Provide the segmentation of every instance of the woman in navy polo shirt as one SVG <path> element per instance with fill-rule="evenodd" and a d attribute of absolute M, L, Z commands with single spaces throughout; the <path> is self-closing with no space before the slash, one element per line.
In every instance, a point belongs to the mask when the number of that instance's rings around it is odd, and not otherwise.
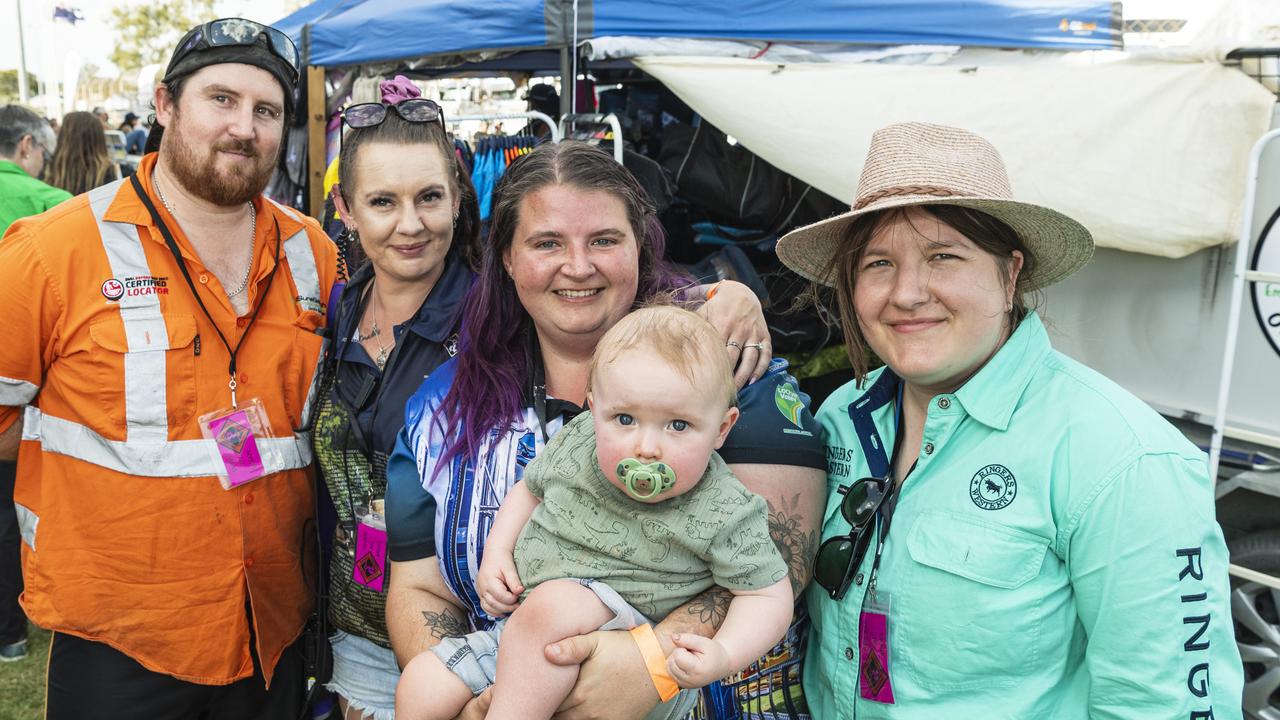
<path fill-rule="evenodd" d="M 402 76 L 382 84 L 382 102 L 350 106 L 342 115 L 348 130 L 343 140 L 334 202 L 349 233 L 369 260 L 355 271 L 337 304 L 333 339 L 318 403 L 313 442 L 318 466 L 338 520 L 329 564 L 328 615 L 334 659 L 330 689 L 338 694 L 344 717 L 390 720 L 394 712 L 394 690 L 400 673 L 388 641 L 384 609 L 387 568 L 385 545 L 376 543 L 386 482 L 385 465 L 402 423 L 404 403 L 424 378 L 454 353 L 460 305 L 474 275 L 466 261 L 478 234 L 478 211 L 471 183 L 447 136 L 439 107 Z"/>

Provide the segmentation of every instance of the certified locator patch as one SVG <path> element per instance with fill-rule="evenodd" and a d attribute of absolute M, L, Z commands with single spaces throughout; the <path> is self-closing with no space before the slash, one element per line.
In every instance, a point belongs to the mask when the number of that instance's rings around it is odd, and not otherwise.
<path fill-rule="evenodd" d="M 1015 477 L 1005 466 L 997 464 L 991 464 L 980 469 L 971 479 L 970 496 L 975 505 L 986 510 L 998 510 L 1006 507 L 1015 499 L 1017 492 L 1017 485 Z"/>

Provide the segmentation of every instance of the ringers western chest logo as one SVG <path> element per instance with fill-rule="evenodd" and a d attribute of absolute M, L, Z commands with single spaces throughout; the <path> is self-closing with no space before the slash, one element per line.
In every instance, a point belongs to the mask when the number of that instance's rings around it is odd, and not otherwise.
<path fill-rule="evenodd" d="M 167 284 L 168 278 L 159 276 L 136 276 L 121 278 L 109 278 L 101 284 L 101 294 L 109 301 L 118 301 L 127 296 L 166 295 L 169 291 Z"/>
<path fill-rule="evenodd" d="M 1015 499 L 1017 492 L 1017 485 L 1015 477 L 1005 466 L 997 464 L 990 464 L 980 469 L 972 478 L 970 488 L 970 496 L 975 505 L 986 510 L 997 510 L 1005 508 Z"/>

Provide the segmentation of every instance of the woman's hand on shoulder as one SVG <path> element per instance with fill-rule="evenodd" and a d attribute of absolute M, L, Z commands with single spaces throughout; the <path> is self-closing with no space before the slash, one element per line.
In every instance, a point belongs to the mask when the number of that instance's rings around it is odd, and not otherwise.
<path fill-rule="evenodd" d="M 698 313 L 712 324 L 725 340 L 730 360 L 734 367 L 734 381 L 739 388 L 762 377 L 766 371 L 772 358 L 769 331 L 764 317 L 760 300 L 750 288 L 736 281 L 726 280 L 718 283 L 713 296 L 698 309 Z"/>

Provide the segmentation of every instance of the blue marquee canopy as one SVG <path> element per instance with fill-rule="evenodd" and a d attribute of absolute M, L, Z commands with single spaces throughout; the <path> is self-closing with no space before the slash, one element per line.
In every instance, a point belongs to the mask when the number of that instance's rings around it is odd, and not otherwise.
<path fill-rule="evenodd" d="M 1021 48 L 1098 49 L 1121 46 L 1119 6 L 1110 0 L 964 0 L 765 0 L 577 0 L 577 39 L 609 36 L 669 37 L 797 42 L 835 42 L 880 45 L 933 44 Z M 343 66 L 487 50 L 561 49 L 570 45 L 574 36 L 574 0 L 420 0 L 318 0 L 276 24 L 300 41 L 303 25 L 310 25 L 309 63 L 317 66 Z"/>

